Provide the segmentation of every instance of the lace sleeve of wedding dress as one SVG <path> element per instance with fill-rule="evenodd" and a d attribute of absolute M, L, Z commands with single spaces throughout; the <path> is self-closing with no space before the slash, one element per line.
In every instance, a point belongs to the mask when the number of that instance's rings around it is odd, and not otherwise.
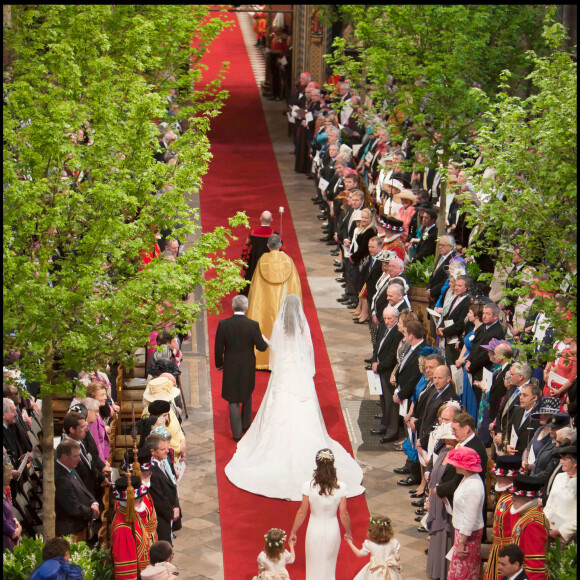
<path fill-rule="evenodd" d="M 290 373 L 304 376 L 313 377 L 315 373 L 314 352 L 309 326 L 298 295 L 290 294 L 286 299 L 275 321 L 270 339 L 270 370 L 274 373 Z"/>

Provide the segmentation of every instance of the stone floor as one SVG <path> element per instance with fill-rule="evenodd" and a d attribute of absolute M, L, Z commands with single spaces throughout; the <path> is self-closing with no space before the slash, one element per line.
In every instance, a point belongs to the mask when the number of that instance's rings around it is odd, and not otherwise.
<path fill-rule="evenodd" d="M 341 293 L 329 252 L 330 248 L 320 241 L 321 234 L 317 208 L 309 200 L 314 194 L 314 182 L 294 172 L 294 159 L 291 142 L 287 135 L 287 124 L 283 104 L 261 98 L 289 206 L 284 216 L 292 216 L 329 356 L 356 458 L 365 471 L 364 483 L 370 513 L 391 516 L 397 539 L 402 543 L 403 577 L 408 580 L 424 580 L 429 578 L 425 572 L 426 558 L 424 551 L 428 544 L 425 534 L 418 533 L 414 510 L 411 506 L 407 488 L 395 484 L 402 477 L 394 474 L 393 468 L 403 465 L 405 457 L 390 446 L 384 450 L 375 441 L 369 442 L 368 430 L 373 426 L 368 407 L 374 405 L 368 391 L 363 360 L 371 355 L 368 325 L 353 325 L 351 312 L 335 301 Z M 199 320 L 193 328 L 193 339 L 184 345 L 183 381 L 186 398 L 190 398 L 189 419 L 183 423 L 187 444 L 187 470 L 180 484 L 180 495 L 183 514 L 183 527 L 174 543 L 175 560 L 183 580 L 224 579 L 215 465 L 206 320 Z M 258 50 L 253 48 L 250 22 L 241 20 L 242 31 L 248 34 L 246 45 L 252 59 L 261 58 Z M 361 404 L 365 406 L 365 413 L 360 413 Z M 359 537 L 364 533 L 358 529 L 355 534 Z M 262 70 L 258 65 L 254 71 Z"/>

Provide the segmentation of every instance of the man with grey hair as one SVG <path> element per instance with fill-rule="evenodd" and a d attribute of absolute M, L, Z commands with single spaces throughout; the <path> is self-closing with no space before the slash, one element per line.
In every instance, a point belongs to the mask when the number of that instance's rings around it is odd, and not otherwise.
<path fill-rule="evenodd" d="M 248 299 L 242 295 L 238 295 L 233 298 L 232 305 L 234 312 L 233 316 L 219 322 L 216 333 L 215 346 L 215 365 L 218 370 L 223 371 L 222 390 L 222 396 L 229 404 L 229 418 L 233 437 L 235 441 L 239 441 L 242 435 L 249 427 L 251 422 L 251 413 L 252 395 L 255 385 L 255 369 L 256 363 L 255 350 L 264 351 L 268 348 L 260 329 L 259 323 L 246 317 L 245 313 L 248 307 Z"/>
<path fill-rule="evenodd" d="M 244 279 L 251 282 L 256 266 L 259 260 L 264 253 L 268 252 L 268 240 L 270 236 L 277 233 L 271 226 L 273 217 L 271 211 L 264 211 L 260 217 L 260 226 L 250 232 L 242 253 L 242 259 L 247 265 L 244 272 Z M 249 283 L 241 292 L 247 296 L 249 289 Z"/>
<path fill-rule="evenodd" d="M 505 332 L 498 320 L 500 310 L 496 303 L 491 302 L 483 306 L 482 321 L 484 322 L 475 330 L 475 334 L 472 343 L 472 349 L 465 362 L 465 370 L 471 374 L 475 380 L 482 380 L 483 368 L 486 368 L 491 371 L 492 367 L 487 351 L 483 346 L 488 345 L 493 338 L 500 341 L 505 339 Z M 482 392 L 480 389 L 475 389 L 478 406 L 480 401 Z"/>
<path fill-rule="evenodd" d="M 372 435 L 382 435 L 390 440 L 397 437 L 399 433 L 399 406 L 393 402 L 394 387 L 390 382 L 390 377 L 397 363 L 397 348 L 403 336 L 397 327 L 399 316 L 399 309 L 389 305 L 384 308 L 382 316 L 384 323 L 381 327 L 381 331 L 377 338 L 372 359 L 372 370 L 380 376 L 382 392 L 380 399 L 382 412 L 381 425 L 376 429 L 371 430 Z"/>
<path fill-rule="evenodd" d="M 426 294 L 431 300 L 436 302 L 440 295 L 443 287 L 448 278 L 447 270 L 450 262 L 455 255 L 455 241 L 451 235 L 444 235 L 439 238 L 438 244 L 439 252 L 439 258 L 430 277 L 427 288 Z"/>

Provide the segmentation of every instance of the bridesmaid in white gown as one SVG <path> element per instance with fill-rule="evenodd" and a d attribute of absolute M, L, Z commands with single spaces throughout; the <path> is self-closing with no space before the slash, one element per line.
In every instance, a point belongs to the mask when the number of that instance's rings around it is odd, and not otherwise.
<path fill-rule="evenodd" d="M 269 497 L 302 501 L 301 487 L 316 467 L 314 459 L 318 449 L 330 447 L 335 457 L 335 464 L 339 478 L 348 487 L 348 498 L 364 493 L 364 488 L 360 485 L 363 478 L 363 470 L 343 446 L 329 436 L 322 415 L 313 378 L 315 371 L 313 346 L 308 324 L 298 296 L 291 294 L 286 299 L 275 322 L 269 342 L 271 374 L 267 390 L 256 416 L 249 429 L 238 444 L 236 452 L 225 468 L 225 474 L 234 485 L 250 492 Z"/>
<path fill-rule="evenodd" d="M 297 539 L 296 533 L 304 521 L 310 507 L 311 512 L 305 539 L 306 571 L 306 580 L 335 580 L 336 564 L 341 541 L 340 529 L 337 516 L 337 510 L 345 532 L 345 538 L 352 541 L 350 517 L 347 510 L 346 485 L 337 479 L 333 452 L 329 449 L 321 449 L 316 456 L 316 467 L 312 480 L 304 483 L 302 491 L 303 499 L 295 518 L 289 539 L 289 544 L 294 545 Z"/>

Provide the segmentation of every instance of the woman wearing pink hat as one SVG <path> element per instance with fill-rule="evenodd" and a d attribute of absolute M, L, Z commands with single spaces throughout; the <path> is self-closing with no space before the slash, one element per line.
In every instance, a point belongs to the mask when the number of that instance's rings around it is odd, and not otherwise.
<path fill-rule="evenodd" d="M 451 561 L 448 573 L 448 580 L 478 580 L 480 576 L 481 561 L 480 556 L 480 547 L 485 524 L 482 516 L 485 493 L 483 482 L 479 474 L 482 470 L 480 457 L 474 449 L 467 447 L 460 447 L 449 452 L 446 459 L 447 463 L 454 466 L 457 473 L 463 477 L 453 496 L 453 509 L 452 524 L 455 530 L 455 537 Z"/>

